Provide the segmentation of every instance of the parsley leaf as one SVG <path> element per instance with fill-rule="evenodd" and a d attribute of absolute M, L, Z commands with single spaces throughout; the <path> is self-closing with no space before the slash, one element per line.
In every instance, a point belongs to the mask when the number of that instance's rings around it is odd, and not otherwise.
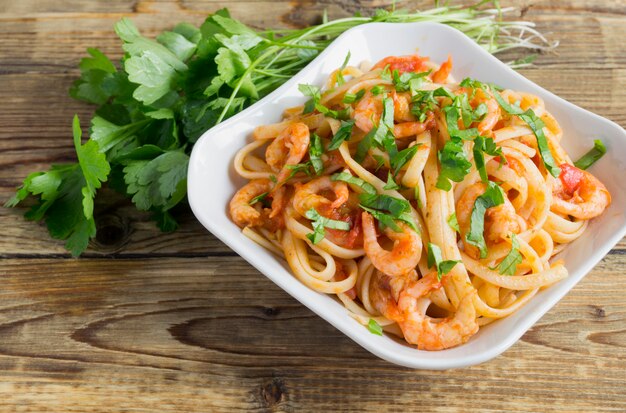
<path fill-rule="evenodd" d="M 411 112 L 420 122 L 424 122 L 426 120 L 428 112 L 434 111 L 438 106 L 439 102 L 435 98 L 435 91 L 429 90 L 418 90 L 413 94 L 411 101 Z"/>
<path fill-rule="evenodd" d="M 395 190 L 400 189 L 400 185 L 399 185 L 395 182 L 394 178 L 391 173 L 389 171 L 387 181 L 383 188 L 387 190 Z"/>
<path fill-rule="evenodd" d="M 320 215 L 313 207 L 305 213 L 305 217 L 311 220 L 314 231 L 306 235 L 309 240 L 314 244 L 318 243 L 325 237 L 325 228 L 335 229 L 347 231 L 350 230 L 350 224 L 347 222 L 330 219 Z"/>
<path fill-rule="evenodd" d="M 313 133 L 311 139 L 309 148 L 309 152 L 310 162 L 314 170 L 316 175 L 320 175 L 323 171 L 324 167 L 321 157 L 323 153 L 323 146 L 320 138 L 317 134 Z"/>
<path fill-rule="evenodd" d="M 339 147 L 343 141 L 350 139 L 355 122 L 353 119 L 348 121 L 341 121 L 340 127 L 332 138 L 327 150 L 330 151 L 340 148 Z"/>
<path fill-rule="evenodd" d="M 430 74 L 430 71 L 422 72 L 418 73 L 414 72 L 405 72 L 400 75 L 397 70 L 393 70 L 392 77 L 393 81 L 396 91 L 400 92 L 413 91 L 417 90 L 421 85 L 425 77 Z"/>
<path fill-rule="evenodd" d="M 373 334 L 381 336 L 383 335 L 383 330 L 376 320 L 370 318 L 367 326 L 369 331 Z"/>
<path fill-rule="evenodd" d="M 67 240 L 65 246 L 73 256 L 78 256 L 86 249 L 90 238 L 95 236 L 96 229 L 93 217 L 94 197 L 102 182 L 106 181 L 110 172 L 110 166 L 106 159 L 105 155 L 99 152 L 98 144 L 91 140 L 82 145 L 80 123 L 75 115 L 72 126 L 74 144 L 79 163 L 62 165 L 53 165 L 49 171 L 30 174 L 18 190 L 15 196 L 7 202 L 6 206 L 15 206 L 31 195 L 40 197 L 38 202 L 25 214 L 26 218 L 34 220 L 45 219 L 50 235 L 57 239 Z"/>
<path fill-rule="evenodd" d="M 429 268 L 435 267 L 439 281 L 443 276 L 450 272 L 460 261 L 452 260 L 443 260 L 442 255 L 441 249 L 435 244 L 429 242 L 427 250 L 427 264 Z"/>
<path fill-rule="evenodd" d="M 505 101 L 499 93 L 494 93 L 493 95 L 501 107 L 509 114 L 518 116 L 525 122 L 526 122 L 533 132 L 537 140 L 537 146 L 545 167 L 552 176 L 558 177 L 560 173 L 560 168 L 556 165 L 548 144 L 547 139 L 543 130 L 545 126 L 544 122 L 530 109 L 524 111 L 518 107 L 510 105 L 509 103 Z"/>
<path fill-rule="evenodd" d="M 601 140 L 597 139 L 594 142 L 594 147 L 574 163 L 577 168 L 585 170 L 595 163 L 597 161 L 605 154 L 607 150 L 605 146 Z"/>
<path fill-rule="evenodd" d="M 412 159 L 417 151 L 420 145 L 417 144 L 400 151 L 390 158 L 390 165 L 394 172 L 394 176 L 397 175 L 404 165 Z"/>
<path fill-rule="evenodd" d="M 440 163 L 440 168 L 439 175 L 437 180 L 436 187 L 445 191 L 449 191 L 452 187 L 450 181 L 461 182 L 469 171 L 471 167 L 471 163 L 468 159 L 464 151 L 462 140 L 456 137 L 453 137 L 445 143 L 444 147 L 439 151 L 438 156 Z"/>
<path fill-rule="evenodd" d="M 181 151 L 167 151 L 150 160 L 128 160 L 123 170 L 125 174 L 124 179 L 127 186 L 127 193 L 132 196 L 132 200 L 139 210 L 149 210 L 153 208 L 164 211 L 169 210 L 185 196 L 186 190 L 187 167 L 190 157 Z"/>
<path fill-rule="evenodd" d="M 484 220 L 487 209 L 504 203 L 504 195 L 502 190 L 496 183 L 489 181 L 485 192 L 477 198 L 472 209 L 470 220 L 470 230 L 466 235 L 466 242 L 479 248 L 481 258 L 485 258 L 487 254 L 487 248 L 484 236 Z"/>
<path fill-rule="evenodd" d="M 188 66 L 166 47 L 159 43 L 141 36 L 134 24 L 128 18 L 122 18 L 115 26 L 115 30 L 119 37 L 124 41 L 123 48 L 130 56 L 124 61 L 124 68 L 128 75 L 128 80 L 139 85 L 132 94 L 134 98 L 147 105 L 151 104 L 164 97 L 171 92 L 177 82 L 181 80 L 181 75 L 188 70 Z"/>
<path fill-rule="evenodd" d="M 359 195 L 360 207 L 371 213 L 371 210 L 377 210 L 382 213 L 387 212 L 390 214 L 391 218 L 404 222 L 415 231 L 419 232 L 412 216 L 410 203 L 406 200 L 383 194 L 375 194 L 363 193 Z M 391 226 L 396 232 L 400 232 L 400 228 L 396 226 L 397 229 L 392 226 L 387 224 L 388 220 L 383 219 L 385 226 Z"/>
<path fill-rule="evenodd" d="M 376 194 L 377 192 L 374 186 L 360 178 L 352 175 L 348 172 L 343 172 L 335 174 L 331 175 L 331 180 L 336 181 L 343 181 L 350 184 L 360 187 L 365 192 L 371 194 Z"/>
<path fill-rule="evenodd" d="M 498 270 L 500 274 L 505 275 L 514 275 L 516 271 L 518 265 L 523 261 L 523 257 L 519 251 L 519 242 L 516 236 L 513 232 L 511 235 L 511 241 L 512 243 L 510 251 L 500 263 L 498 266 Z"/>
<path fill-rule="evenodd" d="M 354 103 L 358 101 L 363 97 L 365 93 L 365 89 L 361 89 L 355 94 L 349 93 L 345 93 L 342 102 L 348 104 Z"/>
<path fill-rule="evenodd" d="M 486 138 L 478 135 L 474 140 L 473 152 L 475 165 L 483 182 L 487 183 L 488 179 L 485 163 L 484 154 L 485 153 L 492 156 L 500 156 L 501 161 L 505 159 L 502 153 L 502 149 L 496 145 L 494 140 L 491 138 Z"/>
<path fill-rule="evenodd" d="M 319 87 L 314 85 L 303 84 L 299 84 L 298 89 L 303 95 L 312 98 L 305 103 L 303 113 L 311 113 L 319 102 L 321 98 L 321 92 Z"/>
<path fill-rule="evenodd" d="M 454 211 L 448 218 L 447 221 L 448 225 L 457 232 L 460 233 L 460 230 L 456 214 Z"/>

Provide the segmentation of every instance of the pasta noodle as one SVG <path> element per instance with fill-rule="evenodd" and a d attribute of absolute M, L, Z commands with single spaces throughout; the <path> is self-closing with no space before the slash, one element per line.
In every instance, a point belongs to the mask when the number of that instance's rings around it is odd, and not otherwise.
<path fill-rule="evenodd" d="M 241 149 L 234 159 L 235 172 L 250 181 L 235 194 L 229 206 L 231 217 L 251 239 L 287 261 L 295 276 L 308 287 L 325 294 L 335 294 L 354 318 L 375 333 L 381 330 L 400 336 L 421 350 L 441 350 L 465 343 L 479 328 L 516 311 L 540 290 L 568 276 L 563 263 L 551 259 L 584 232 L 589 220 L 601 214 L 611 202 L 609 191 L 591 173 L 576 168 L 560 144 L 564 133 L 539 96 L 503 89 L 468 78 L 458 83 L 451 75 L 452 59 L 439 66 L 420 56 L 390 56 L 367 69 L 348 66 L 337 69 L 329 77 L 323 91 L 313 85 L 301 85 L 301 90 L 311 99 L 306 105 L 286 110 L 282 122 L 256 127 L 252 141 Z"/>

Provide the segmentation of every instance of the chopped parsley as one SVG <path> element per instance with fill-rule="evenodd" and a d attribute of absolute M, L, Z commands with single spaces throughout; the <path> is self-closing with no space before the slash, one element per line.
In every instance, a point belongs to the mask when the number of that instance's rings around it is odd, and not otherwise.
<path fill-rule="evenodd" d="M 418 149 L 420 145 L 417 144 L 400 151 L 398 153 L 391 157 L 390 162 L 391 167 L 394 172 L 394 176 L 396 176 L 403 166 L 413 158 Z"/>
<path fill-rule="evenodd" d="M 440 168 L 439 175 L 437 180 L 436 187 L 445 191 L 449 191 L 452 187 L 450 181 L 461 182 L 469 172 L 471 165 L 464 151 L 462 140 L 457 137 L 452 137 L 445 144 L 443 148 L 438 152 L 438 156 L 440 163 Z"/>
<path fill-rule="evenodd" d="M 485 153 L 492 156 L 499 156 L 501 160 L 505 159 L 502 153 L 502 149 L 496 145 L 495 141 L 491 138 L 486 138 L 482 136 L 477 136 L 474 140 L 473 152 L 474 158 L 474 162 L 482 180 L 485 184 L 488 180 L 484 156 Z"/>
<path fill-rule="evenodd" d="M 485 258 L 487 254 L 487 248 L 484 236 L 484 220 L 487 209 L 504 203 L 504 195 L 502 190 L 496 183 L 489 181 L 485 192 L 477 198 L 472 209 L 470 220 L 470 230 L 465 236 L 467 243 L 478 247 L 480 251 L 480 259 Z"/>
<path fill-rule="evenodd" d="M 428 243 L 427 260 L 427 264 L 429 268 L 435 267 L 437 271 L 437 275 L 439 280 L 441 280 L 442 276 L 450 272 L 460 261 L 452 260 L 443 260 L 442 255 L 441 249 L 436 245 L 430 242 Z"/>
<path fill-rule="evenodd" d="M 396 224 L 390 225 L 389 223 L 395 220 L 403 221 L 405 223 L 415 231 L 419 232 L 412 216 L 410 203 L 406 200 L 383 194 L 375 194 L 363 193 L 359 195 L 360 203 L 360 207 L 369 212 L 385 226 L 391 227 L 395 232 L 401 232 L 401 230 Z"/>
<path fill-rule="evenodd" d="M 454 211 L 448 218 L 447 221 L 448 225 L 457 232 L 460 232 L 460 230 L 456 214 Z"/>
<path fill-rule="evenodd" d="M 523 259 L 522 255 L 519 251 L 519 242 L 516 236 L 513 232 L 511 235 L 511 250 L 500 263 L 497 268 L 500 274 L 505 275 L 514 275 L 517 269 L 517 265 L 521 263 Z"/>
<path fill-rule="evenodd" d="M 323 153 L 323 146 L 320 138 L 317 134 L 313 133 L 311 139 L 309 149 L 309 154 L 311 166 L 312 166 L 316 175 L 321 175 L 324 168 L 323 162 L 321 156 Z"/>
<path fill-rule="evenodd" d="M 350 104 L 358 101 L 363 97 L 365 93 L 365 89 L 361 89 L 355 94 L 349 93 L 345 93 L 343 98 L 342 101 L 343 103 Z"/>
<path fill-rule="evenodd" d="M 396 91 L 401 92 L 411 91 L 412 93 L 418 90 L 421 86 L 426 76 L 430 74 L 431 71 L 422 72 L 418 73 L 414 72 L 405 72 L 400 75 L 398 70 L 393 70 L 392 76 L 392 80 L 395 87 Z"/>
<path fill-rule="evenodd" d="M 597 139 L 594 142 L 594 147 L 573 164 L 580 169 L 585 170 L 595 163 L 597 161 L 605 154 L 607 150 L 605 146 L 601 140 Z"/>
<path fill-rule="evenodd" d="M 555 162 L 549 147 L 547 139 L 543 130 L 545 126 L 544 122 L 530 109 L 524 111 L 520 108 L 509 104 L 501 97 L 499 93 L 494 93 L 493 95 L 501 107 L 509 114 L 519 116 L 519 118 L 526 122 L 533 132 L 537 141 L 537 146 L 545 167 L 552 176 L 558 177 L 561 171 Z"/>
<path fill-rule="evenodd" d="M 336 181 L 343 181 L 350 184 L 360 187 L 364 192 L 371 194 L 376 194 L 377 192 L 374 186 L 360 178 L 352 175 L 348 172 L 341 172 L 331 176 L 331 180 Z"/>
<path fill-rule="evenodd" d="M 309 240 L 314 244 L 319 243 L 325 236 L 325 228 L 341 230 L 347 231 L 350 230 L 350 224 L 347 222 L 330 219 L 320 215 L 313 207 L 305 213 L 305 217 L 312 221 L 313 232 L 306 235 Z"/>
<path fill-rule="evenodd" d="M 396 183 L 392 174 L 390 173 L 392 172 L 388 172 L 388 176 L 387 181 L 383 188 L 387 190 L 396 190 L 400 189 L 400 185 Z"/>
<path fill-rule="evenodd" d="M 352 129 L 354 126 L 354 120 L 342 120 L 341 125 L 333 137 L 328 145 L 328 150 L 332 151 L 340 147 L 344 140 L 350 140 L 350 136 L 352 136 Z"/>
<path fill-rule="evenodd" d="M 369 331 L 373 334 L 381 336 L 383 335 L 383 330 L 379 323 L 375 320 L 370 318 L 367 326 Z"/>

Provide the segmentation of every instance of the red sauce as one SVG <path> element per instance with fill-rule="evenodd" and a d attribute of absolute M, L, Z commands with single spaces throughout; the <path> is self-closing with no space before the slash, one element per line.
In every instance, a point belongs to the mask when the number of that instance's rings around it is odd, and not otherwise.
<path fill-rule="evenodd" d="M 567 163 L 560 164 L 561 172 L 559 178 L 562 183 L 566 193 L 571 196 L 578 188 L 584 176 L 584 172 L 578 168 Z"/>
<path fill-rule="evenodd" d="M 409 72 L 421 72 L 426 70 L 425 62 L 428 58 L 423 58 L 417 55 L 410 55 L 406 56 L 390 56 L 379 61 L 372 69 L 381 69 L 388 65 L 391 71 L 396 70 L 400 73 Z"/>

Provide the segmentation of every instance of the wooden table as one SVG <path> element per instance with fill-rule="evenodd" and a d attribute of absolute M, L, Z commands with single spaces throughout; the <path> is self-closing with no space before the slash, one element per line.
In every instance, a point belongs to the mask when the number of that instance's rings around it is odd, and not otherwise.
<path fill-rule="evenodd" d="M 59 242 L 50 241 L 44 226 L 22 220 L 21 211 L 0 209 L 0 277 L 0 411 L 86 412 L 91 411 L 166 412 L 253 410 L 316 411 L 367 411 L 396 410 L 419 411 L 626 411 L 626 244 L 623 240 L 578 286 L 508 351 L 493 361 L 462 370 L 439 372 L 407 370 L 375 358 L 283 292 L 207 232 L 186 212 L 180 231 L 170 235 L 160 234 L 147 219 L 123 201 L 97 208 L 99 237 L 82 259 L 70 259 Z M 92 108 L 69 98 L 66 91 L 77 74 L 77 64 L 87 46 L 97 46 L 117 59 L 121 50 L 111 25 L 123 16 L 131 16 L 143 32 L 153 35 L 183 19 L 198 24 L 208 13 L 227 5 L 235 16 L 257 27 L 302 25 L 313 22 L 327 4 L 330 17 L 346 16 L 361 7 L 383 4 L 369 0 L 360 7 L 348 1 L 328 2 L 272 0 L 225 2 L 210 0 L 157 1 L 5 0 L 0 5 L 0 201 L 4 202 L 27 173 L 74 158 L 69 126 L 74 112 L 88 120 Z M 562 41 L 557 55 L 541 56 L 533 67 L 521 73 L 572 102 L 626 126 L 626 0 L 527 0 L 519 2 L 524 17 Z"/>

